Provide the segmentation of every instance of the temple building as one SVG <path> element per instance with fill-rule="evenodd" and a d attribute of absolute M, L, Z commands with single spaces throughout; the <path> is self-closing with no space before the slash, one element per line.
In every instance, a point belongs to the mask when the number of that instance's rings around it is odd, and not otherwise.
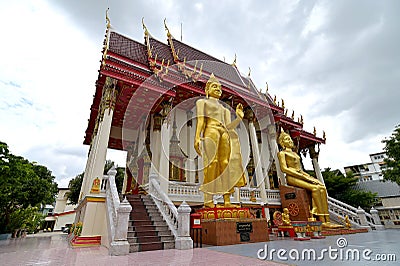
<path fill-rule="evenodd" d="M 118 238 L 118 223 L 125 223 L 120 219 L 117 209 L 123 213 L 129 213 L 130 207 L 126 201 L 121 201 L 115 193 L 113 180 L 103 172 L 107 149 L 127 151 L 126 172 L 122 194 L 126 195 L 135 210 L 138 201 L 137 194 L 150 194 L 175 237 L 175 248 L 185 248 L 187 244 L 174 225 L 179 220 L 180 210 L 195 209 L 203 206 L 203 193 L 198 189 L 203 180 L 203 160 L 199 158 L 194 148 L 194 139 L 196 124 L 196 100 L 205 97 L 204 86 L 213 73 L 222 85 L 221 100 L 226 108 L 234 110 L 238 103 L 243 105 L 245 115 L 236 130 L 240 140 L 247 183 L 246 187 L 236 188 L 231 197 L 231 202 L 247 207 L 267 219 L 271 219 L 272 213 L 282 207 L 279 186 L 287 184 L 277 159 L 278 148 L 277 136 L 283 130 L 291 135 L 297 153 L 311 159 L 317 178 L 323 182 L 318 163 L 319 146 L 325 143 L 325 133 L 321 136 L 303 130 L 303 117 L 288 116 L 283 100 L 279 103 L 266 92 L 257 89 L 250 76 L 241 74 L 236 65 L 236 60 L 231 64 L 220 60 L 173 37 L 165 22 L 166 38 L 164 42 L 154 38 L 143 22 L 144 42 L 134 40 L 111 29 L 110 22 L 107 17 L 107 28 L 99 71 L 84 140 L 84 144 L 90 146 L 75 222 L 83 224 L 80 236 L 101 236 L 86 241 L 99 241 L 112 250 L 122 243 Z M 130 242 L 130 251 L 145 250 L 144 245 L 138 248 L 140 239 L 135 238 L 135 243 Z M 214 196 L 215 203 L 222 202 L 222 197 Z M 296 214 L 297 206 L 292 205 L 290 212 Z M 163 248 L 169 247 L 169 242 L 165 239 Z M 138 212 L 129 217 L 140 217 Z"/>

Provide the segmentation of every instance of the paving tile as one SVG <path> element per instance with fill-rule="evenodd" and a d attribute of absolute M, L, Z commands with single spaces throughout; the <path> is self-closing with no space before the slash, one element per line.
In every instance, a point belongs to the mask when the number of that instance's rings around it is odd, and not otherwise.
<path fill-rule="evenodd" d="M 372 265 L 397 265 L 400 260 L 400 247 L 398 243 L 400 236 L 400 230 L 386 230 L 384 231 L 375 231 L 368 233 L 342 236 L 330 236 L 325 239 L 300 242 L 288 238 L 262 243 L 254 243 L 237 245 L 199 248 L 188 250 L 163 250 L 134 253 L 124 256 L 110 256 L 107 249 L 103 247 L 73 248 L 68 245 L 65 234 L 57 233 L 40 234 L 19 239 L 0 240 L 0 265 L 64 265 L 68 266 L 79 265 L 101 266 L 110 265 L 141 265 L 145 266 L 166 265 L 176 266 L 193 265 L 216 265 L 220 266 L 231 265 L 315 265 L 317 261 L 302 261 L 280 260 L 275 257 L 273 261 L 257 259 L 257 251 L 267 245 L 269 249 L 299 249 L 315 249 L 317 252 L 330 246 L 337 248 L 337 238 L 345 237 L 349 248 L 362 250 L 368 248 L 372 250 L 373 254 L 382 253 L 396 254 L 396 261 L 389 262 L 365 261 L 324 260 L 319 262 L 325 265 L 361 265 L 365 266 Z"/>

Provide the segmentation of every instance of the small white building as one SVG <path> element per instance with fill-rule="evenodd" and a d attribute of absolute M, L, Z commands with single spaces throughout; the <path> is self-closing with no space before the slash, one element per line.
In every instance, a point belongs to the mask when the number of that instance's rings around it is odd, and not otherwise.
<path fill-rule="evenodd" d="M 70 204 L 70 202 L 67 198 L 67 192 L 69 192 L 69 188 L 59 188 L 53 215 L 55 219 L 54 231 L 61 230 L 66 227 L 71 225 L 74 221 L 75 217 L 75 209 L 76 205 L 74 205 Z"/>

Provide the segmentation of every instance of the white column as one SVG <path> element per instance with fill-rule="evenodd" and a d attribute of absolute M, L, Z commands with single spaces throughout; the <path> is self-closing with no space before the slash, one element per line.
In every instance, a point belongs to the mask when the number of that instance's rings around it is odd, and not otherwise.
<path fill-rule="evenodd" d="M 79 198 L 79 202 L 86 194 L 86 189 L 88 181 L 87 182 L 89 171 L 90 168 L 91 170 L 91 166 L 93 163 L 93 159 L 96 147 L 97 141 L 97 133 L 93 133 L 95 134 L 92 138 L 91 144 L 90 145 L 89 152 L 86 165 L 85 167 L 84 176 L 82 182 Z"/>
<path fill-rule="evenodd" d="M 260 194 L 262 201 L 262 202 L 266 203 L 267 202 L 267 198 L 265 188 L 261 163 L 259 151 L 258 142 L 256 132 L 254 125 L 255 124 L 251 121 L 249 124 L 250 137 L 252 148 L 253 154 L 253 158 L 255 166 L 256 177 L 257 185 L 260 189 Z"/>
<path fill-rule="evenodd" d="M 274 124 L 270 124 L 268 127 L 269 142 L 271 150 L 272 155 L 274 159 L 275 167 L 276 165 L 277 175 L 280 181 L 281 185 L 286 185 L 286 180 L 284 175 L 280 167 L 280 165 L 279 161 L 277 157 L 279 151 L 277 141 L 277 136 Z"/>
<path fill-rule="evenodd" d="M 187 110 L 187 115 L 186 132 L 186 142 L 187 150 L 186 148 L 188 158 L 186 161 L 185 169 L 185 173 L 187 178 L 187 182 L 194 183 L 195 181 L 195 166 L 193 156 L 194 151 L 193 150 L 193 143 L 194 135 L 193 137 L 191 133 L 192 127 L 192 120 L 191 122 L 190 119 L 192 118 L 193 112 L 189 110 L 188 112 Z M 189 120 L 190 122 L 190 125 L 188 125 Z"/>
<path fill-rule="evenodd" d="M 270 185 L 268 173 L 269 173 L 269 167 L 271 166 L 270 161 L 272 159 L 271 152 L 269 148 L 268 137 L 264 134 L 266 133 L 261 132 L 262 141 L 261 151 L 260 153 L 261 159 L 262 168 L 264 169 L 263 176 L 264 183 L 266 183 L 266 189 L 270 189 Z M 265 139 L 266 141 L 267 142 L 263 142 Z"/>
<path fill-rule="evenodd" d="M 113 109 L 106 109 L 104 113 L 103 121 L 101 123 L 101 127 L 99 128 L 98 139 L 98 143 L 96 151 L 94 155 L 93 165 L 92 166 L 88 176 L 88 180 L 89 182 L 85 185 L 89 185 L 86 188 L 87 194 L 90 193 L 91 186 L 94 179 L 98 177 L 98 178 L 102 178 L 104 170 L 104 166 L 106 158 L 107 151 L 112 120 L 113 114 Z"/>
<path fill-rule="evenodd" d="M 323 183 L 325 186 L 325 184 L 320 168 L 318 161 L 316 158 L 313 158 L 312 161 L 313 167 L 316 174 L 317 179 Z"/>
<path fill-rule="evenodd" d="M 154 144 L 152 152 L 152 157 L 151 164 L 149 172 L 149 183 L 151 178 L 156 178 L 158 181 L 159 175 L 159 166 L 160 160 L 161 140 L 161 135 L 160 131 L 153 131 L 153 138 Z"/>
<path fill-rule="evenodd" d="M 101 179 L 103 175 L 109 138 L 110 133 L 116 94 L 115 87 L 116 81 L 108 77 L 107 76 L 105 84 L 103 88 L 103 93 L 98 116 L 98 128 L 97 133 L 93 140 L 92 150 L 90 152 L 87 165 L 84 176 L 84 181 L 82 187 L 81 194 L 81 198 L 90 193 L 91 187 L 94 179 L 97 177 Z"/>
<path fill-rule="evenodd" d="M 319 152 L 316 152 L 314 146 L 310 146 L 312 147 L 309 147 L 309 151 L 312 162 L 312 163 L 314 170 L 315 173 L 318 180 L 321 181 L 325 186 L 325 184 L 320 168 L 318 161 L 318 158 Z"/>
<path fill-rule="evenodd" d="M 168 194 L 169 172 L 169 156 L 170 132 L 170 128 L 168 124 L 168 119 L 166 118 L 163 122 L 161 129 L 161 144 L 159 168 L 160 178 L 160 186 L 162 190 L 163 191 L 167 194 Z"/>

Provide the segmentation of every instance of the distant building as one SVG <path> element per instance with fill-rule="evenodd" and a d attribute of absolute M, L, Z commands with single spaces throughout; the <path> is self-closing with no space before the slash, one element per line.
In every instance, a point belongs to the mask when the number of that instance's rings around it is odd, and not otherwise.
<path fill-rule="evenodd" d="M 375 180 L 383 180 L 383 176 L 382 171 L 385 167 L 384 159 L 388 156 L 383 152 L 379 152 L 381 153 L 369 154 L 371 161 L 372 162 L 363 164 L 350 166 L 345 166 L 344 168 L 346 173 L 350 172 L 350 171 L 355 175 L 353 176 L 358 178 L 360 183 L 361 182 Z"/>
<path fill-rule="evenodd" d="M 350 171 L 360 180 L 355 186 L 356 189 L 364 191 L 369 191 L 377 194 L 378 203 L 375 207 L 378 211 L 382 223 L 387 228 L 400 228 L 400 187 L 397 183 L 390 181 L 383 181 L 383 175 L 382 171 L 385 167 L 384 159 L 388 156 L 383 152 L 370 154 L 371 163 L 365 163 L 367 164 L 348 166 L 344 167 L 346 173 Z"/>
<path fill-rule="evenodd" d="M 378 211 L 381 221 L 383 225 L 388 228 L 400 228 L 400 187 L 397 183 L 390 181 L 371 180 L 373 181 L 360 182 L 356 184 L 356 189 L 373 192 L 378 194 L 378 203 L 375 207 Z"/>
<path fill-rule="evenodd" d="M 43 225 L 43 229 L 49 230 L 48 229 L 49 227 L 52 231 L 56 220 L 57 219 L 53 216 L 54 212 L 54 206 L 49 204 L 47 204 L 43 207 L 42 208 L 42 213 L 45 217 L 45 221 Z"/>

